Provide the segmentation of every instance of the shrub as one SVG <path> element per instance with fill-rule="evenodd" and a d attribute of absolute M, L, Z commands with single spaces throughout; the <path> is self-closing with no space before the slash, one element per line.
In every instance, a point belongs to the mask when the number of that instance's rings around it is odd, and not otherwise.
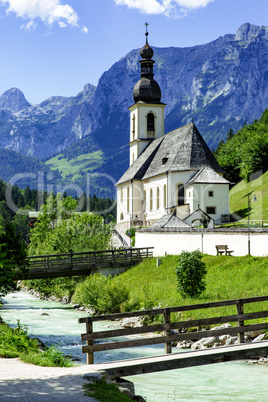
<path fill-rule="evenodd" d="M 81 304 L 94 309 L 96 314 L 115 313 L 120 312 L 120 308 L 121 304 L 127 301 L 129 297 L 129 292 L 127 288 L 121 283 L 113 281 L 111 276 L 107 277 L 101 274 L 90 275 L 83 283 L 78 284 L 73 299 L 75 303 Z"/>
<path fill-rule="evenodd" d="M 176 268 L 177 282 L 178 282 L 177 289 L 180 294 L 184 297 L 186 296 L 193 297 L 199 297 L 206 287 L 205 280 L 205 276 L 207 272 L 206 268 L 205 263 L 201 261 L 202 255 L 198 249 L 192 252 L 184 251 L 183 250 L 179 258 L 179 262 Z"/>

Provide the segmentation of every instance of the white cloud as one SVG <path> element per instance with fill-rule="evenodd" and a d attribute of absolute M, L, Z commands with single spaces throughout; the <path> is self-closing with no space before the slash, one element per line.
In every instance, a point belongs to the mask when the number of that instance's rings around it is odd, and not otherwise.
<path fill-rule="evenodd" d="M 34 21 L 29 21 L 28 23 L 21 25 L 21 29 L 22 28 L 28 31 L 34 31 L 36 27 L 36 23 L 35 25 Z"/>
<path fill-rule="evenodd" d="M 8 7 L 6 11 L 8 13 L 15 13 L 17 17 L 29 20 L 29 23 L 22 26 L 25 27 L 29 24 L 30 27 L 32 27 L 31 23 L 35 20 L 39 18 L 47 25 L 51 25 L 56 22 L 60 27 L 71 26 L 78 26 L 78 16 L 71 6 L 67 4 L 61 4 L 61 0 L 0 0 L 0 5 L 7 5 Z"/>
<path fill-rule="evenodd" d="M 133 8 L 137 9 L 142 12 L 148 14 L 161 14 L 165 12 L 165 6 L 160 3 L 164 3 L 164 1 L 152 0 L 114 0 L 116 5 L 125 5 L 129 7 L 129 8 Z"/>
<path fill-rule="evenodd" d="M 81 28 L 84 33 L 87 34 L 88 32 L 88 28 L 85 26 L 84 26 Z"/>
<path fill-rule="evenodd" d="M 200 8 L 205 7 L 210 3 L 215 0 L 114 0 L 116 5 L 124 5 L 130 8 L 138 9 L 140 12 L 148 14 L 166 14 L 164 15 L 176 14 L 180 16 L 184 16 L 187 15 L 187 10 L 191 10 Z"/>

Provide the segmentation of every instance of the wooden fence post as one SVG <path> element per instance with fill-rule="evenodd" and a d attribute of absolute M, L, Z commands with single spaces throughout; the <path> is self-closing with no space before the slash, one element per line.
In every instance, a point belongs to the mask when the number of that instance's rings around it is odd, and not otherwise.
<path fill-rule="evenodd" d="M 237 305 L 237 313 L 239 314 L 243 314 L 244 312 L 243 303 L 240 299 Z M 244 332 L 238 332 L 238 342 L 240 343 L 244 343 Z M 240 328 L 244 326 L 244 320 L 241 320 L 237 322 L 238 327 Z"/>
<path fill-rule="evenodd" d="M 166 325 L 168 329 L 165 330 L 165 336 L 169 336 L 171 335 L 170 324 L 170 309 L 166 307 L 164 315 L 164 319 L 165 325 Z M 165 353 L 168 354 L 172 353 L 172 347 L 171 343 L 165 343 Z"/>
<path fill-rule="evenodd" d="M 91 334 L 93 333 L 93 325 L 91 317 L 88 317 L 86 321 L 86 333 Z M 94 353 L 92 352 L 87 352 L 87 364 L 94 364 Z M 86 343 L 87 346 L 92 346 L 93 344 L 93 340 L 87 340 Z"/>

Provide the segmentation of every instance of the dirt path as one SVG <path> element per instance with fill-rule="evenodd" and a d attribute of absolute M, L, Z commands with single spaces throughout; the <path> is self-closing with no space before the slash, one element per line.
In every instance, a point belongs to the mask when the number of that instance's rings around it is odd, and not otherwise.
<path fill-rule="evenodd" d="M 85 396 L 82 387 L 86 381 L 82 378 L 84 374 L 91 371 L 86 365 L 69 368 L 49 367 L 43 367 L 30 364 L 26 364 L 17 359 L 0 359 L 0 401 L 4 401 L 9 402 L 15 400 L 20 402 L 45 401 L 53 402 L 54 401 L 73 401 L 78 402 L 82 401 L 93 402 L 97 401 L 93 398 Z"/>

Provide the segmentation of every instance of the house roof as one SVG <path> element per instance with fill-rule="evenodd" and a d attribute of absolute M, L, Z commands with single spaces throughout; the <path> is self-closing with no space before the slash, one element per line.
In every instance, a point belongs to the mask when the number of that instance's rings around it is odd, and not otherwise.
<path fill-rule="evenodd" d="M 161 174 L 174 171 L 201 170 L 205 165 L 210 167 L 217 172 L 222 173 L 221 168 L 197 129 L 193 122 L 171 132 L 151 142 L 120 179 L 117 184 L 121 184 L 134 179 L 143 180 Z"/>
<path fill-rule="evenodd" d="M 231 183 L 208 166 L 204 166 L 201 170 L 196 173 L 185 185 L 186 186 L 192 184 L 199 184 L 197 183 L 204 184 L 208 183 L 215 184 L 229 184 Z"/>
<path fill-rule="evenodd" d="M 161 228 L 188 228 L 191 226 L 172 214 L 167 214 L 165 215 L 164 215 L 156 222 L 150 227 L 150 229 Z"/>

